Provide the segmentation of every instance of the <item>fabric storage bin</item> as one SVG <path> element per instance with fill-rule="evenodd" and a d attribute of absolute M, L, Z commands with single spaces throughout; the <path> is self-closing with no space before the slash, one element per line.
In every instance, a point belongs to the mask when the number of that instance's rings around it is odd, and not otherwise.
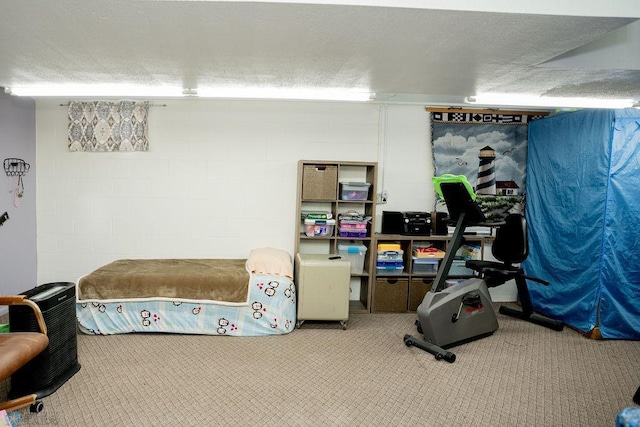
<path fill-rule="evenodd" d="M 440 260 L 431 258 L 422 258 L 412 257 L 412 273 L 421 274 L 435 274 L 437 273 Z"/>
<path fill-rule="evenodd" d="M 364 262 L 367 249 L 363 244 L 338 244 L 338 253 L 346 260 L 350 261 L 351 265 L 351 274 L 362 274 L 364 271 Z"/>
<path fill-rule="evenodd" d="M 338 168 L 334 165 L 306 165 L 303 167 L 302 186 L 302 199 L 311 200 L 335 200 L 337 196 L 337 184 Z"/>
<path fill-rule="evenodd" d="M 321 220 L 305 219 L 304 223 L 305 225 L 305 234 L 309 237 L 328 236 L 332 236 L 334 230 L 335 224 L 335 220 L 331 219 L 327 220 Z"/>
<path fill-rule="evenodd" d="M 416 311 L 418 306 L 421 304 L 426 294 L 431 288 L 433 284 L 433 279 L 421 278 L 423 279 L 411 278 L 409 285 L 409 311 Z"/>
<path fill-rule="evenodd" d="M 361 200 L 363 201 L 368 199 L 369 193 L 370 183 L 354 182 L 341 182 L 340 185 L 340 195 L 342 200 Z"/>
<path fill-rule="evenodd" d="M 408 290 L 408 279 L 404 278 L 377 278 L 374 285 L 373 312 L 407 312 Z"/>

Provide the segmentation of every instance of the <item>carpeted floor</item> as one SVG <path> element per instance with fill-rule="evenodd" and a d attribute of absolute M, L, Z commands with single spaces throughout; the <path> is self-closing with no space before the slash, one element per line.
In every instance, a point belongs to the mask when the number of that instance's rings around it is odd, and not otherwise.
<path fill-rule="evenodd" d="M 374 425 L 407 426 L 473 425 L 478 426 L 614 426 L 618 411 L 633 404 L 632 397 L 640 382 L 640 342 L 591 340 L 568 328 L 561 333 L 499 315 L 500 328 L 493 336 L 454 348 L 458 360 L 452 364 L 435 360 L 433 356 L 415 347 L 406 347 L 402 339 L 405 334 L 415 334 L 415 313 L 401 314 L 353 314 L 344 332 L 337 323 L 307 322 L 289 335 L 249 338 L 207 336 L 134 334 L 113 336 L 79 336 L 78 349 L 82 369 L 55 393 L 43 399 L 45 411 L 31 415 L 26 408 L 19 412 L 24 425 L 49 426 L 179 425 L 184 426 L 307 426 L 311 425 L 364 426 Z"/>

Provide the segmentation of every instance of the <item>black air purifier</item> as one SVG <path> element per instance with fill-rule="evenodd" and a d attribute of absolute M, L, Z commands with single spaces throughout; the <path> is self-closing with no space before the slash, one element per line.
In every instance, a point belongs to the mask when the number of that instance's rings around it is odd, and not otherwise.
<path fill-rule="evenodd" d="M 22 293 L 39 306 L 45 322 L 49 339 L 49 345 L 43 352 L 11 376 L 11 387 L 8 398 L 15 398 L 30 394 L 36 394 L 38 399 L 49 395 L 54 392 L 80 369 L 77 356 L 77 343 L 75 297 L 75 284 L 68 282 L 56 282 L 42 285 Z M 27 306 L 9 306 L 10 332 L 33 332 L 40 330 L 33 310 Z"/>

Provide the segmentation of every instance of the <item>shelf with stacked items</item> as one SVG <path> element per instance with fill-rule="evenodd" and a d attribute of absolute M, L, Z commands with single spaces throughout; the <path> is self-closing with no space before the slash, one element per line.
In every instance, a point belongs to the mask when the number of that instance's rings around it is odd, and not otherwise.
<path fill-rule="evenodd" d="M 349 259 L 352 264 L 351 275 L 351 307 L 354 312 L 370 312 L 371 252 L 371 244 L 375 227 L 376 163 L 356 162 L 303 161 L 298 163 L 298 180 L 297 217 L 300 221 L 296 231 L 295 253 L 336 254 Z"/>
<path fill-rule="evenodd" d="M 377 249 L 376 260 L 376 268 L 373 279 L 372 312 L 394 312 L 415 311 L 425 295 L 431 288 L 451 236 L 439 235 L 387 235 L 377 234 L 373 240 Z M 466 259 L 483 259 L 486 236 L 466 236 L 464 244 L 458 251 L 447 280 L 453 283 L 473 276 L 473 271 L 465 267 Z"/>

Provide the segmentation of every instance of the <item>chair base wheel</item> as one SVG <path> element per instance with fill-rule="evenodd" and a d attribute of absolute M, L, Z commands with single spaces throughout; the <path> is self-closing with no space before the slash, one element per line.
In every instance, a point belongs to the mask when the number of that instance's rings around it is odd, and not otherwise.
<path fill-rule="evenodd" d="M 30 412 L 33 413 L 39 413 L 43 410 L 44 406 L 42 402 L 42 401 L 39 401 L 39 400 L 34 403 L 30 405 Z"/>

